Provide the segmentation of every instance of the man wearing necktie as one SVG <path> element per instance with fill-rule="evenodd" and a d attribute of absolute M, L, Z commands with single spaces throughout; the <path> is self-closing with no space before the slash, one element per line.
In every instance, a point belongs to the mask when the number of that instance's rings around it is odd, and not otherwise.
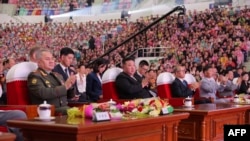
<path fill-rule="evenodd" d="M 62 75 L 64 80 L 66 81 L 68 78 L 70 76 L 75 74 L 74 70 L 70 69 L 70 67 L 74 59 L 74 52 L 71 48 L 65 47 L 60 50 L 60 63 L 58 64 L 54 67 L 53 72 L 56 72 Z M 72 101 L 78 101 L 78 99 L 79 97 L 75 95 L 75 89 L 76 89 L 74 84 L 68 91 L 68 100 L 70 101 L 74 100 Z"/>
<path fill-rule="evenodd" d="M 186 80 L 184 80 L 185 75 L 185 71 L 186 71 L 184 66 L 179 65 L 177 66 L 176 67 L 174 71 L 175 75 L 175 79 L 171 85 L 171 90 L 173 98 L 174 97 L 192 97 L 195 91 L 198 87 L 198 84 L 191 84 L 189 88 L 188 84 Z"/>
<path fill-rule="evenodd" d="M 74 74 L 75 74 L 74 70 L 70 69 L 70 65 L 71 65 L 74 59 L 74 52 L 71 48 L 65 47 L 60 50 L 60 63 L 55 66 L 53 70 L 53 72 L 56 72 L 62 75 L 65 81 L 66 79 L 67 81 L 68 76 Z"/>
<path fill-rule="evenodd" d="M 66 79 L 67 77 L 68 79 L 69 73 L 68 68 L 65 68 Z"/>
<path fill-rule="evenodd" d="M 29 74 L 27 82 L 29 94 L 30 99 L 32 104 L 38 104 L 38 105 L 42 103 L 46 100 L 48 104 L 54 105 L 56 113 L 65 115 L 67 114 L 66 112 L 69 107 L 67 105 L 68 103 L 67 98 L 68 90 L 74 85 L 76 80 L 76 76 L 74 75 L 69 76 L 67 80 L 65 82 L 63 78 L 59 73 L 53 72 L 52 71 L 55 65 L 54 57 L 50 51 L 45 49 L 41 49 L 41 50 L 37 55 L 38 63 L 37 61 L 38 66 L 37 70 Z"/>

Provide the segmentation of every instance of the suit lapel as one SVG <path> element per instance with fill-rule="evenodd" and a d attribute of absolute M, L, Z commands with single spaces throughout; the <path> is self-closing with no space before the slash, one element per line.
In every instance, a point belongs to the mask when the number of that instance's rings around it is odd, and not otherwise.
<path fill-rule="evenodd" d="M 102 85 L 102 83 L 99 79 L 97 75 L 97 73 L 93 73 L 95 74 L 93 75 L 99 85 Z"/>
<path fill-rule="evenodd" d="M 63 77 L 65 81 L 66 81 L 68 77 L 63 69 L 60 64 L 58 64 L 58 68 L 61 75 L 62 74 Z M 70 73 L 70 72 L 69 71 L 69 73 Z"/>
<path fill-rule="evenodd" d="M 131 77 L 127 74 L 123 72 L 125 76 L 129 78 L 129 79 L 135 83 L 139 83 L 137 79 L 137 78 L 134 77 L 134 78 Z"/>
<path fill-rule="evenodd" d="M 185 89 L 186 88 L 183 83 L 180 79 L 176 78 L 178 82 L 181 86 L 181 89 Z"/>

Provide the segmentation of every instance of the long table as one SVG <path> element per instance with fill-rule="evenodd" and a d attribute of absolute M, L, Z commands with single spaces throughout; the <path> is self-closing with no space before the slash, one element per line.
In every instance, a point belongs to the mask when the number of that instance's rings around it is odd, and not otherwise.
<path fill-rule="evenodd" d="M 245 105 L 225 104 L 198 104 L 200 105 L 196 105 L 192 108 L 181 107 L 177 107 L 176 106 L 175 111 L 184 112 L 189 112 L 190 114 L 189 118 L 181 121 L 178 130 L 178 137 L 180 141 L 219 141 L 223 140 L 224 135 L 223 137 L 224 132 L 223 127 L 226 124 L 245 124 L 249 115 L 247 112 L 249 112 L 250 106 L 250 105 Z"/>
<path fill-rule="evenodd" d="M 20 128 L 24 135 L 25 141 L 52 141 L 56 140 L 61 141 L 102 141 L 106 140 L 119 141 L 178 141 L 178 126 L 180 121 L 189 117 L 189 113 L 179 113 L 174 113 L 157 117 L 150 117 L 137 119 L 123 120 L 114 120 L 102 122 L 94 122 L 89 119 L 79 119 L 71 120 L 67 119 L 67 116 L 56 117 L 55 120 L 47 122 L 43 121 L 39 121 L 34 119 L 22 120 L 9 120 L 8 125 L 12 127 L 16 127 Z"/>

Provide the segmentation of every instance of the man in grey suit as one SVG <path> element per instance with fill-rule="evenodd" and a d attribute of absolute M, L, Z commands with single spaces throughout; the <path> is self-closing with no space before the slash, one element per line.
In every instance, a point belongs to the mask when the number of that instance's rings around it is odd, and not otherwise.
<path fill-rule="evenodd" d="M 240 79 L 235 83 L 237 84 L 232 83 L 234 82 L 232 81 L 234 76 L 233 71 L 227 71 L 227 73 L 225 75 L 226 78 L 228 79 L 225 84 L 225 89 L 223 91 L 219 92 L 217 96 L 220 98 L 227 98 L 234 97 L 235 91 L 238 87 L 241 82 L 239 81 L 242 79 Z"/>
<path fill-rule="evenodd" d="M 216 94 L 218 90 L 220 92 L 222 91 L 226 88 L 225 87 L 226 78 L 224 77 L 220 79 L 218 79 L 218 81 L 213 78 L 214 72 L 212 67 L 210 66 L 206 66 L 206 68 L 205 66 L 203 70 L 204 76 L 205 77 L 201 80 L 200 87 L 200 97 L 206 98 L 211 100 L 211 102 L 217 102 Z"/>

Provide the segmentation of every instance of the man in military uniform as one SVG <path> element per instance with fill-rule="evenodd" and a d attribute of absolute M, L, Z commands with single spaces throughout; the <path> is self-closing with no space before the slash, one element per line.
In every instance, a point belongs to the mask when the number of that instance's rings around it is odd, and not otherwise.
<path fill-rule="evenodd" d="M 61 75 L 52 71 L 55 65 L 54 57 L 50 51 L 45 49 L 41 49 L 39 53 L 38 52 L 36 57 L 37 59 L 38 69 L 35 71 L 30 73 L 28 77 L 28 86 L 29 94 L 31 101 L 32 104 L 41 104 L 45 101 L 50 104 L 55 106 L 56 113 L 66 114 L 66 110 L 68 109 L 67 102 L 67 90 L 75 83 L 76 79 L 75 75 L 69 76 L 67 80 L 65 82 Z"/>

